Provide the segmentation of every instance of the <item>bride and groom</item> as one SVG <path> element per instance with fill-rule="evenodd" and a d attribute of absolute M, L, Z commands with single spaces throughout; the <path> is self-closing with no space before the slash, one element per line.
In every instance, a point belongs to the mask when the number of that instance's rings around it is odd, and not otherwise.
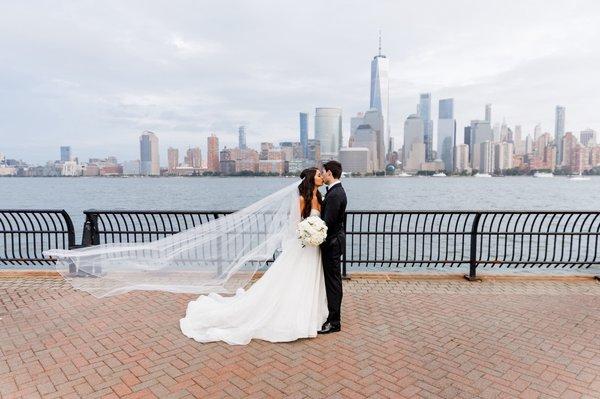
<path fill-rule="evenodd" d="M 201 342 L 224 341 L 230 344 L 248 344 L 252 338 L 275 342 L 286 342 L 340 331 L 342 291 L 341 260 L 345 245 L 345 233 L 344 226 L 347 198 L 339 179 L 342 173 L 342 165 L 336 161 L 325 162 L 322 170 L 311 168 L 304 170 L 300 176 L 302 180 L 298 187 L 298 206 L 302 220 L 311 216 L 320 216 L 327 226 L 327 237 L 319 247 L 309 246 L 303 247 L 297 239 L 288 245 L 267 270 L 247 291 L 239 290 L 235 296 L 225 297 L 215 294 L 203 295 L 188 304 L 186 315 L 180 322 L 181 331 L 187 336 Z M 318 188 L 327 184 L 326 194 L 323 198 Z"/>
<path fill-rule="evenodd" d="M 345 245 L 344 219 L 347 199 L 340 181 L 342 166 L 338 161 L 328 161 L 322 169 L 310 168 L 302 171 L 300 184 L 292 184 L 234 213 L 151 242 L 114 242 L 74 249 L 52 249 L 43 253 L 57 260 L 56 268 L 74 287 L 100 298 L 135 290 L 151 290 L 203 294 L 188 304 L 186 315 L 180 322 L 182 333 L 200 342 L 224 341 L 230 344 L 247 344 L 253 339 L 283 342 L 339 331 L 341 327 L 340 313 L 342 297 L 341 258 Z M 297 233 L 301 221 L 309 222 L 311 217 L 319 216 L 327 227 L 326 239 L 320 246 L 304 245 Z M 246 292 L 244 288 L 260 266 L 272 261 L 271 266 Z M 328 187 L 324 199 L 319 189 L 325 183 Z M 312 245 L 320 242 L 322 237 L 313 236 Z M 219 294 L 236 292 L 232 297 Z"/>

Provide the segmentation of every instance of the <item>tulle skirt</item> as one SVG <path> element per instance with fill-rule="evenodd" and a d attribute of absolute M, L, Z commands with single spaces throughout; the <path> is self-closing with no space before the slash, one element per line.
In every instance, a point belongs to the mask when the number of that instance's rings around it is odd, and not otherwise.
<path fill-rule="evenodd" d="M 274 342 L 288 342 L 303 338 L 315 337 L 328 315 L 327 304 L 320 249 L 316 247 L 303 247 L 295 241 L 291 247 L 282 253 L 260 279 L 247 290 L 239 289 L 234 296 L 224 297 L 218 294 L 203 295 L 188 304 L 186 316 L 179 321 L 183 334 L 199 342 L 223 341 L 233 345 L 246 345 L 254 338 Z"/>

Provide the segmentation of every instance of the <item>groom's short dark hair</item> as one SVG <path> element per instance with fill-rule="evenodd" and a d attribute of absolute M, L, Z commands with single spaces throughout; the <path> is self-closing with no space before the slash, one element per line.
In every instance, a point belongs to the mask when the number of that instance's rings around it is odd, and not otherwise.
<path fill-rule="evenodd" d="M 333 160 L 331 160 L 322 165 L 325 171 L 331 171 L 332 175 L 335 179 L 339 179 L 341 177 L 342 171 L 342 166 L 340 162 Z"/>

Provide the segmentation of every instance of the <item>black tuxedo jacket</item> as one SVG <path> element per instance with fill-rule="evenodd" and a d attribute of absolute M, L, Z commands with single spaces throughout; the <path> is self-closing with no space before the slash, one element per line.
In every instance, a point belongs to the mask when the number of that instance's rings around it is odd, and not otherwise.
<path fill-rule="evenodd" d="M 321 217 L 328 227 L 327 236 L 326 240 L 324 244 L 331 242 L 334 238 L 338 238 L 345 243 L 345 230 L 344 226 L 345 220 L 345 214 L 347 203 L 347 199 L 345 191 L 340 182 L 327 191 L 322 207 Z"/>

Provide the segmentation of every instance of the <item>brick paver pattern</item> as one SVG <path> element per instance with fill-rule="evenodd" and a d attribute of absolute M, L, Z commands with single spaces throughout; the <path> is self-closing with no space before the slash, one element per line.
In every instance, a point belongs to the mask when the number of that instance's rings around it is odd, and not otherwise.
<path fill-rule="evenodd" d="M 478 398 L 600 398 L 600 281 L 498 281 L 470 282 L 454 280 L 383 281 L 355 280 L 344 282 L 343 330 L 339 333 L 281 344 L 253 340 L 249 346 L 229 346 L 223 343 L 200 344 L 181 335 L 178 323 L 193 296 L 156 292 L 136 292 L 100 300 L 74 290 L 60 279 L 44 278 L 3 278 L 0 282 L 0 398 L 139 397 L 177 398 L 266 397 L 328 397 L 351 398 L 369 397 Z"/>

